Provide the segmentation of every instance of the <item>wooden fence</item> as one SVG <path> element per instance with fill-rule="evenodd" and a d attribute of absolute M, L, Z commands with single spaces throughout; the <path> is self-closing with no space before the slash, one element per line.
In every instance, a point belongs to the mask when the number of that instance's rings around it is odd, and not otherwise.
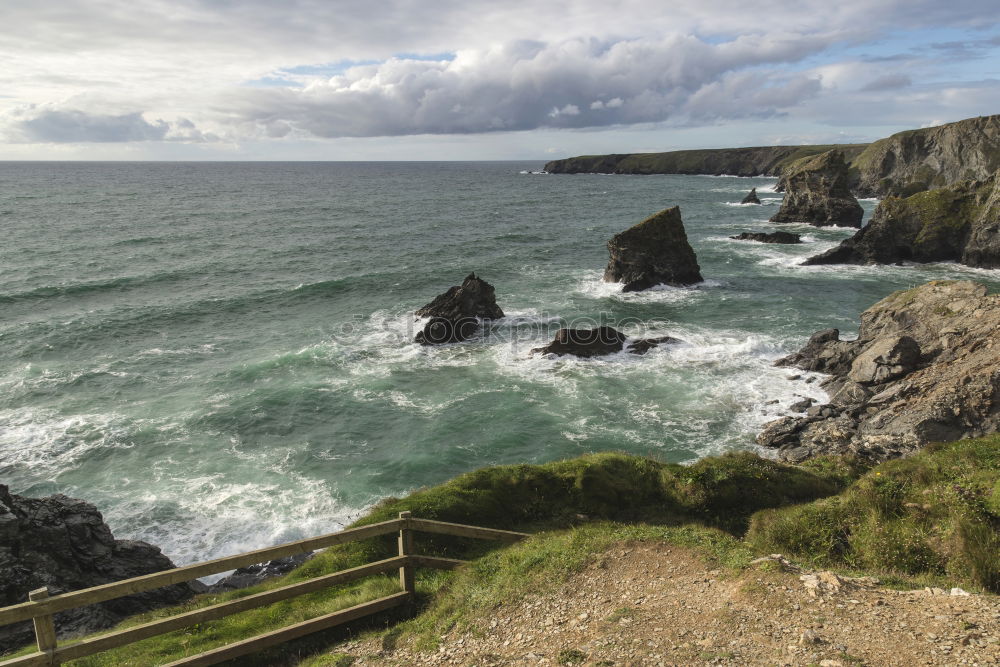
<path fill-rule="evenodd" d="M 298 541 L 58 595 L 50 595 L 46 588 L 31 591 L 28 602 L 0 608 L 0 626 L 29 620 L 33 620 L 38 652 L 0 662 L 0 667 L 52 666 L 212 620 L 221 618 L 360 578 L 399 569 L 400 592 L 172 662 L 166 667 L 216 664 L 413 601 L 415 567 L 454 569 L 466 561 L 415 554 L 413 532 L 427 532 L 470 538 L 516 542 L 528 536 L 521 533 L 414 518 L 402 511 L 397 519 Z M 58 645 L 52 614 L 267 561 L 396 532 L 398 536 L 398 556 L 146 623 L 91 638 Z"/>

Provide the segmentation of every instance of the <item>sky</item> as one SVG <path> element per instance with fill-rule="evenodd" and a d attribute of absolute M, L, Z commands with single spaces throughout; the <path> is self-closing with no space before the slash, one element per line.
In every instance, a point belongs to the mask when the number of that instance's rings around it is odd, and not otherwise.
<path fill-rule="evenodd" d="M 661 151 L 687 148 L 869 141 L 903 130 L 1000 112 L 1000 0 L 656 0 L 424 0 L 0 0 L 0 160 L 543 160 L 580 154 Z"/>

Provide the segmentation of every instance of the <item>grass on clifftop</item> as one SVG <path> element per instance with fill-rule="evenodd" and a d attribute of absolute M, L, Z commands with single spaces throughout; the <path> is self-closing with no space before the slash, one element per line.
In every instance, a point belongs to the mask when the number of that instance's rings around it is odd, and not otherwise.
<path fill-rule="evenodd" d="M 745 452 L 707 458 L 687 467 L 611 452 L 540 465 L 486 467 L 400 499 L 387 499 L 354 525 L 379 522 L 408 509 L 417 517 L 539 533 L 523 543 L 503 549 L 494 543 L 418 533 L 417 552 L 475 560 L 456 574 L 422 569 L 417 576 L 418 599 L 425 612 L 400 627 L 403 614 L 392 612 L 352 625 L 354 630 L 392 627 L 414 633 L 426 643 L 476 610 L 557 584 L 616 542 L 658 540 L 693 546 L 720 564 L 739 568 L 754 555 L 778 552 L 825 567 L 840 567 L 910 581 L 945 582 L 1000 593 L 1000 436 L 930 447 L 911 458 L 885 463 L 866 472 L 849 459 L 819 458 L 801 466 L 786 466 Z M 156 665 L 397 591 L 395 576 L 381 575 L 181 631 L 69 664 L 91 666 Z M 289 575 L 254 588 L 222 595 L 202 596 L 183 606 L 184 611 L 354 566 L 395 554 L 394 538 L 378 538 L 328 549 Z M 333 630 L 240 661 L 241 665 L 290 665 L 344 635 L 345 630 Z M 159 610 L 128 621 L 129 626 L 178 612 Z"/>
<path fill-rule="evenodd" d="M 839 495 L 806 504 L 762 511 L 754 515 L 746 539 L 756 549 L 780 552 L 818 565 L 847 567 L 862 571 L 946 579 L 1000 594 L 1000 434 L 988 437 L 930 446 L 912 457 L 888 462 L 873 469 Z"/>

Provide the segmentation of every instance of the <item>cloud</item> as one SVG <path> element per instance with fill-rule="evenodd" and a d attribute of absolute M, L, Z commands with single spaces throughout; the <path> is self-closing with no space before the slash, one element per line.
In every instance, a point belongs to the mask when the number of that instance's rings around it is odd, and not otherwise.
<path fill-rule="evenodd" d="M 896 90 L 908 87 L 912 85 L 912 79 L 906 74 L 888 74 L 877 78 L 871 81 L 860 88 L 861 91 L 877 91 Z"/>
<path fill-rule="evenodd" d="M 351 137 L 470 133 L 558 128 L 583 128 L 668 121 L 683 123 L 720 119 L 772 116 L 819 92 L 819 81 L 799 75 L 782 75 L 754 70 L 758 67 L 796 62 L 826 47 L 836 36 L 751 35 L 716 44 L 687 35 L 608 42 L 592 39 L 577 39 L 551 44 L 529 41 L 512 42 L 485 50 L 460 51 L 452 59 L 435 61 L 393 58 L 381 63 L 358 66 L 300 89 L 252 89 L 233 94 L 224 105 L 237 111 L 246 127 L 256 126 L 259 134 L 272 134 L 274 126 L 319 137 Z"/>
<path fill-rule="evenodd" d="M 161 120 L 150 122 L 146 120 L 141 112 L 114 114 L 89 113 L 81 110 L 31 106 L 17 109 L 0 118 L 0 137 L 4 137 L 9 143 L 106 143 L 164 141 L 179 141 L 194 142 L 217 141 L 219 137 L 211 133 L 205 133 L 198 129 L 192 121 L 183 117 L 172 123 Z"/>

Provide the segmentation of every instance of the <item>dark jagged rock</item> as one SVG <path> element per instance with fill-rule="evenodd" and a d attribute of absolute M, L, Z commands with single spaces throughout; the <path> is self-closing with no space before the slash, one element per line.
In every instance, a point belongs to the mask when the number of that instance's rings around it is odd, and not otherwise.
<path fill-rule="evenodd" d="M 805 261 L 805 265 L 844 264 L 889 264 L 910 261 L 921 263 L 949 260 L 980 268 L 1000 268 L 1000 171 L 984 181 L 967 181 L 951 187 L 917 193 L 904 199 L 891 197 L 880 203 L 868 225 L 838 246 Z"/>
<path fill-rule="evenodd" d="M 269 579 L 287 574 L 312 558 L 316 552 L 310 552 L 264 562 L 238 569 L 228 576 L 210 586 L 208 592 L 218 593 L 251 587 Z"/>
<path fill-rule="evenodd" d="M 91 504 L 62 495 L 39 498 L 29 498 L 10 493 L 7 486 L 0 485 L 0 607 L 28 601 L 28 591 L 47 586 L 52 594 L 82 589 L 173 568 L 173 563 L 154 546 L 140 541 L 116 540 L 98 510 Z M 188 584 L 178 584 L 57 614 L 54 621 L 60 637 L 70 637 L 110 627 L 128 616 L 166 605 L 177 604 L 190 598 L 200 587 Z M 34 637 L 30 622 L 0 627 L 0 651 L 10 650 L 32 641 Z"/>
<path fill-rule="evenodd" d="M 747 232 L 742 233 L 736 236 L 729 237 L 734 240 L 742 240 L 753 241 L 772 244 L 797 244 L 801 243 L 801 238 L 799 234 L 778 231 L 771 233 Z"/>
<path fill-rule="evenodd" d="M 817 226 L 828 226 L 832 225 L 860 227 L 864 211 L 850 191 L 847 165 L 841 152 L 834 150 L 819 155 L 801 160 L 787 166 L 782 175 L 779 185 L 786 193 L 780 209 L 770 220 L 774 222 L 803 222 Z"/>
<path fill-rule="evenodd" d="M 640 291 L 661 284 L 684 286 L 703 281 L 695 254 L 688 242 L 678 206 L 655 214 L 612 238 L 608 243 L 610 258 L 604 274 L 604 281 L 624 283 L 623 292 Z"/>
<path fill-rule="evenodd" d="M 480 321 L 504 318 L 504 313 L 495 300 L 495 288 L 472 273 L 463 282 L 461 286 L 454 286 L 417 311 L 417 316 L 430 318 L 423 330 L 417 334 L 416 341 L 421 344 L 432 345 L 464 341 L 473 335 L 479 329 Z"/>
<path fill-rule="evenodd" d="M 581 156 L 551 161 L 545 165 L 544 171 L 553 174 L 598 173 L 631 174 L 687 174 L 753 176 L 778 176 L 785 165 L 801 158 L 821 153 L 835 148 L 844 152 L 848 159 L 852 159 L 867 148 L 868 144 L 843 144 L 845 145 L 778 146 L 687 150 L 658 153 L 621 154 Z"/>
<path fill-rule="evenodd" d="M 816 333 L 800 351 L 776 362 L 780 366 L 792 366 L 831 375 L 821 384 L 831 398 L 828 404 L 809 407 L 803 417 L 784 417 L 766 425 L 757 438 L 758 444 L 777 449 L 779 458 L 793 462 L 823 454 L 852 454 L 875 462 L 907 454 L 931 442 L 977 437 L 1000 431 L 1000 295 L 988 295 L 986 286 L 977 283 L 938 281 L 887 297 L 862 313 L 858 339 L 842 342 L 836 328 Z"/>
<path fill-rule="evenodd" d="M 627 337 L 616 329 L 606 326 L 601 326 L 593 329 L 573 329 L 563 328 L 558 330 L 552 343 L 546 346 L 531 350 L 532 353 L 553 354 L 558 356 L 571 355 L 587 358 L 617 353 L 622 351 Z"/>
<path fill-rule="evenodd" d="M 669 336 L 643 339 L 630 343 L 627 347 L 627 351 L 632 354 L 645 355 L 648 351 L 661 345 L 678 344 L 684 342 L 679 339 Z"/>
<path fill-rule="evenodd" d="M 871 144 L 853 160 L 852 167 L 858 172 L 857 195 L 866 197 L 907 196 L 925 190 L 951 186 L 965 180 L 986 178 L 1000 168 L 1000 114 L 968 119 L 940 126 L 901 132 Z"/>
<path fill-rule="evenodd" d="M 740 203 L 744 205 L 749 204 L 753 204 L 760 205 L 761 202 L 757 195 L 755 186 L 748 194 Z"/>

